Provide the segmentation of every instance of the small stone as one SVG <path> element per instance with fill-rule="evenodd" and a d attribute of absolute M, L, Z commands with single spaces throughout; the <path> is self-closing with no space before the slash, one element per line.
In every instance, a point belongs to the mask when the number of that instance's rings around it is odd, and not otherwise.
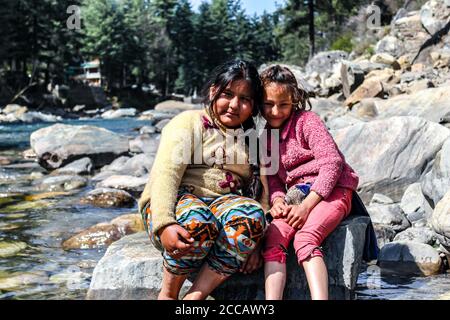
<path fill-rule="evenodd" d="M 14 256 L 23 250 L 27 248 L 27 244 L 23 242 L 18 242 L 0 241 L 0 258 L 5 258 Z"/>
<path fill-rule="evenodd" d="M 90 192 L 86 196 L 81 199 L 81 204 L 90 204 L 99 207 L 109 208 L 110 207 L 133 207 L 135 204 L 135 199 L 126 191 L 108 188 L 99 188 L 101 189 L 96 189 Z"/>

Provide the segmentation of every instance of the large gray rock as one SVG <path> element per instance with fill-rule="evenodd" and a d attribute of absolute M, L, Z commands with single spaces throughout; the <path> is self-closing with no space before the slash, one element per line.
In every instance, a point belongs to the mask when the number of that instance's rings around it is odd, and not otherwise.
<path fill-rule="evenodd" d="M 106 165 L 119 156 L 128 153 L 129 147 L 128 138 L 114 133 L 105 129 L 92 126 L 76 126 L 61 124 L 57 124 L 36 131 L 31 134 L 30 140 L 31 146 L 37 156 L 40 165 L 49 170 L 56 169 L 76 160 L 85 157 L 89 157 L 92 161 L 95 168 Z"/>
<path fill-rule="evenodd" d="M 420 220 L 428 220 L 431 215 L 433 210 L 423 194 L 422 189 L 420 183 L 414 183 L 409 186 L 406 190 L 403 196 L 401 201 L 400 206 L 407 217 L 409 221 L 413 223 Z"/>
<path fill-rule="evenodd" d="M 444 27 L 447 21 L 448 17 L 450 17 L 450 7 L 442 0 L 433 0 L 428 2 L 421 8 L 420 15 L 421 21 L 424 28 L 431 34 L 435 33 Z"/>
<path fill-rule="evenodd" d="M 148 155 L 151 154 L 155 155 L 159 145 L 160 140 L 155 138 L 153 135 L 153 137 L 148 134 L 142 134 L 132 140 L 130 140 L 130 151 L 134 153 L 144 153 Z"/>
<path fill-rule="evenodd" d="M 65 175 L 71 174 L 75 175 L 79 175 L 88 174 L 92 173 L 93 168 L 93 164 L 91 159 L 87 157 L 80 159 L 70 163 L 67 165 L 52 172 L 52 174 Z"/>
<path fill-rule="evenodd" d="M 413 227 L 399 233 L 394 237 L 393 241 L 409 241 L 421 243 L 430 245 L 434 245 L 436 241 L 436 236 L 434 232 L 430 228 L 426 227 Z"/>
<path fill-rule="evenodd" d="M 33 184 L 39 185 L 39 189 L 43 191 L 50 191 L 48 192 L 57 191 L 69 191 L 79 189 L 85 187 L 89 181 L 87 179 L 79 176 L 73 175 L 62 175 L 60 176 L 48 177 L 34 181 Z"/>
<path fill-rule="evenodd" d="M 450 189 L 445 195 L 439 202 L 433 212 L 431 219 L 431 224 L 433 229 L 436 233 L 439 240 L 446 250 L 450 251 Z"/>
<path fill-rule="evenodd" d="M 143 190 L 148 181 L 148 176 L 139 177 L 123 175 L 113 175 L 102 181 L 95 186 L 98 188 L 110 188 L 115 189 L 124 190 L 137 197 Z"/>
<path fill-rule="evenodd" d="M 101 116 L 102 118 L 107 119 L 114 119 L 126 117 L 133 117 L 136 115 L 137 111 L 136 109 L 132 108 L 125 108 L 123 109 L 111 110 L 104 112 Z"/>
<path fill-rule="evenodd" d="M 442 261 L 438 252 L 434 248 L 429 245 L 421 243 L 406 241 L 388 243 L 381 249 L 378 260 L 377 262 L 381 269 L 381 273 L 390 273 L 404 275 L 410 275 L 427 276 L 441 273 Z"/>
<path fill-rule="evenodd" d="M 374 230 L 376 235 L 378 247 L 381 248 L 386 244 L 392 242 L 395 237 L 396 233 L 394 229 L 390 226 L 383 224 L 381 224 L 373 223 Z"/>
<path fill-rule="evenodd" d="M 326 74 L 331 75 L 333 71 L 333 67 L 335 64 L 344 60 L 348 60 L 348 53 L 344 51 L 328 51 L 322 52 L 317 54 L 309 61 L 305 67 L 307 73 L 317 72 L 320 74 Z"/>
<path fill-rule="evenodd" d="M 378 99 L 374 101 L 378 114 L 378 119 L 384 119 L 396 116 L 417 116 L 434 122 L 439 123 L 441 118 L 450 111 L 450 86 L 443 86 L 436 88 L 430 88 L 416 92 L 410 95 L 401 95 L 385 100 Z"/>
<path fill-rule="evenodd" d="M 124 238 L 112 244 L 97 265 L 94 271 L 87 299 L 156 299 L 161 288 L 162 272 L 162 256 L 151 244 L 146 233 L 139 233 Z M 360 266 L 366 230 L 368 223 L 368 217 L 353 217 L 343 222 L 329 237 L 324 244 L 325 260 L 328 267 L 329 276 L 330 298 L 335 299 L 352 299 Z M 238 299 L 247 300 L 259 300 L 264 299 L 264 277 L 263 270 L 259 269 L 256 273 L 249 275 L 238 274 L 233 276 L 210 295 L 215 299 L 234 300 Z M 285 293 L 285 299 L 307 299 L 309 290 L 303 270 L 298 266 L 291 247 L 291 253 L 288 257 L 288 276 Z M 182 295 L 188 290 L 192 283 L 190 278 L 184 285 L 182 289 Z"/>
<path fill-rule="evenodd" d="M 447 191 L 450 190 L 450 139 L 447 139 L 442 148 L 438 153 L 435 158 L 431 171 L 426 174 L 423 178 L 421 182 L 422 189 L 425 195 L 432 199 L 435 205 L 442 199 Z"/>
<path fill-rule="evenodd" d="M 134 207 L 135 203 L 135 199 L 127 192 L 123 190 L 119 190 L 108 188 L 99 188 L 91 191 L 79 201 L 84 204 L 89 204 L 94 206 L 107 208 L 114 207 Z"/>
<path fill-rule="evenodd" d="M 386 53 L 398 58 L 399 57 L 404 53 L 404 46 L 402 41 L 395 37 L 391 35 L 388 35 L 379 41 L 376 45 L 375 50 L 377 54 L 379 54 Z"/>
<path fill-rule="evenodd" d="M 345 156 L 346 160 L 358 174 L 360 178 L 360 193 L 364 201 L 369 201 L 374 193 L 388 194 L 395 202 L 399 202 L 407 186 L 420 180 L 423 171 L 430 160 L 434 158 L 446 139 L 450 136 L 450 130 L 438 124 L 416 117 L 394 117 L 390 119 L 358 123 L 339 130 L 332 130 L 331 132 L 338 146 Z"/>
<path fill-rule="evenodd" d="M 394 231 L 399 232 L 404 230 L 410 227 L 411 225 L 398 204 L 392 204 L 388 205 L 374 205 L 367 207 L 367 210 L 373 222 L 373 223 L 385 225 L 391 227 Z"/>

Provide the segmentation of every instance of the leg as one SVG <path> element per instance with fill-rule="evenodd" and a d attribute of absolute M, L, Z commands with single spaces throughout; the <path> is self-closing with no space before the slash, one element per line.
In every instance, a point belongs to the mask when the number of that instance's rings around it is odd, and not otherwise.
<path fill-rule="evenodd" d="M 308 282 L 312 300 L 324 299 L 328 299 L 328 274 L 320 246 L 325 238 L 331 233 L 350 212 L 352 192 L 350 189 L 342 188 L 335 188 L 331 195 L 326 199 L 322 200 L 311 212 L 305 224 L 295 235 L 294 244 L 299 264 L 304 267 Z"/>
<path fill-rule="evenodd" d="M 263 235 L 265 227 L 265 219 L 264 212 L 259 203 L 251 199 L 231 195 L 219 198 L 210 205 L 210 210 L 214 213 L 223 227 L 207 259 L 207 265 L 204 265 L 200 273 L 194 283 L 186 299 L 204 299 L 216 288 L 230 276 L 238 271 L 246 260 L 249 254 L 253 251 Z"/>
<path fill-rule="evenodd" d="M 263 252 L 263 256 L 265 263 L 265 284 L 266 300 L 282 300 L 286 281 L 286 261 L 287 249 L 296 231 L 282 219 L 275 219 L 269 226 L 266 233 Z"/>
<path fill-rule="evenodd" d="M 184 195 L 179 200 L 176 207 L 176 215 L 178 223 L 190 233 L 195 240 L 194 245 L 195 249 L 179 259 L 175 259 L 168 255 L 167 252 L 163 252 L 164 277 L 163 278 L 162 290 L 160 294 L 160 299 L 165 298 L 178 299 L 179 293 L 182 285 L 190 273 L 199 270 L 210 249 L 219 233 L 220 224 L 204 202 L 192 195 Z"/>
<path fill-rule="evenodd" d="M 202 300 L 206 299 L 211 292 L 217 287 L 225 281 L 229 276 L 220 274 L 213 270 L 206 264 L 204 264 L 199 273 L 195 281 L 189 291 L 184 298 L 184 300 Z"/>
<path fill-rule="evenodd" d="M 177 275 L 170 272 L 165 268 L 163 268 L 163 274 L 162 287 L 157 300 L 178 300 L 179 293 L 183 284 L 187 277 L 187 275 Z"/>
<path fill-rule="evenodd" d="M 273 262 L 267 261 L 264 266 L 265 278 L 265 292 L 266 300 L 282 300 L 286 281 L 286 263 Z"/>

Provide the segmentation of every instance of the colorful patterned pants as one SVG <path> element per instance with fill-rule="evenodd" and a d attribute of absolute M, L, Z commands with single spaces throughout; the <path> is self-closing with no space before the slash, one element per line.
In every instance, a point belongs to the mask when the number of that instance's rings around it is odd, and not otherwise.
<path fill-rule="evenodd" d="M 171 273 L 179 275 L 185 275 L 199 270 L 203 263 L 207 263 L 209 267 L 218 273 L 227 276 L 237 272 L 262 238 L 266 227 L 264 212 L 260 204 L 254 200 L 236 195 L 226 195 L 216 199 L 201 199 L 191 194 L 180 195 L 176 207 L 176 217 L 179 224 L 190 232 L 195 241 L 194 250 L 179 259 L 172 258 L 164 250 L 163 255 L 165 268 Z M 151 218 L 145 220 L 151 221 Z"/>

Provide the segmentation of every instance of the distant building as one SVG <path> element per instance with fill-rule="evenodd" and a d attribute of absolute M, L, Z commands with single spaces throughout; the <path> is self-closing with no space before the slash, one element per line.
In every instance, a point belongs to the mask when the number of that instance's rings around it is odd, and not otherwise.
<path fill-rule="evenodd" d="M 83 63 L 79 66 L 75 67 L 73 66 L 69 67 L 66 71 L 67 76 L 71 79 L 84 84 L 91 87 L 101 87 L 102 81 L 101 82 L 100 62 L 99 58 L 95 60 Z"/>
<path fill-rule="evenodd" d="M 84 83 L 89 85 L 90 86 L 100 87 L 101 85 L 100 59 L 95 59 L 95 60 L 88 62 L 82 64 L 81 67 L 82 67 L 84 72 L 83 77 L 82 79 Z"/>

